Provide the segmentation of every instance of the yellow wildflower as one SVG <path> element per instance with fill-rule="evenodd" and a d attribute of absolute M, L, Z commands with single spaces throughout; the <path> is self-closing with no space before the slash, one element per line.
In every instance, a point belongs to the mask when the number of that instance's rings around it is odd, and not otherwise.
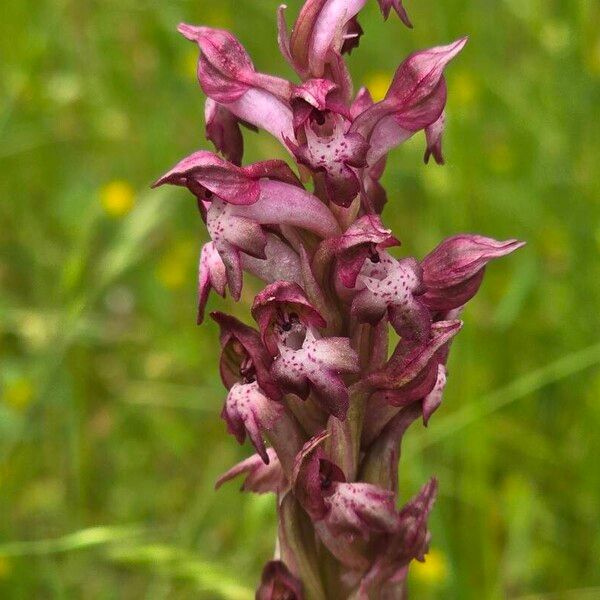
<path fill-rule="evenodd" d="M 465 105 L 470 106 L 476 103 L 479 93 L 479 89 L 476 81 L 469 71 L 459 71 L 452 79 L 449 84 L 452 94 L 459 106 Z"/>
<path fill-rule="evenodd" d="M 189 47 L 186 52 L 183 56 L 181 62 L 181 70 L 183 75 L 188 76 L 194 80 L 198 79 L 197 78 L 198 51 L 197 47 Z"/>
<path fill-rule="evenodd" d="M 366 87 L 368 88 L 374 101 L 376 102 L 380 101 L 385 97 L 392 79 L 392 74 L 388 72 L 380 72 L 371 73 L 367 78 Z"/>
<path fill-rule="evenodd" d="M 441 583 L 447 578 L 448 572 L 448 563 L 444 554 L 437 549 L 431 549 L 425 557 L 425 562 L 414 561 L 411 565 L 411 571 L 414 577 L 420 581 L 427 584 L 434 585 Z"/>
<path fill-rule="evenodd" d="M 132 209 L 135 203 L 135 193 L 132 187 L 127 181 L 115 180 L 103 186 L 100 191 L 100 199 L 103 209 L 110 217 L 119 218 L 128 214 Z"/>
<path fill-rule="evenodd" d="M 22 411 L 28 407 L 33 399 L 35 390 L 31 381 L 24 377 L 19 377 L 6 384 L 3 393 L 3 398 L 4 402 L 15 410 Z"/>
<path fill-rule="evenodd" d="M 600 37 L 593 40 L 589 47 L 584 54 L 587 69 L 592 75 L 596 76 L 600 76 Z"/>
<path fill-rule="evenodd" d="M 513 169 L 515 161 L 515 157 L 509 145 L 505 142 L 498 142 L 490 147 L 488 157 L 490 166 L 495 173 L 502 174 L 509 173 Z"/>
<path fill-rule="evenodd" d="M 0 556 L 0 580 L 8 578 L 11 574 L 12 568 L 10 561 L 7 557 Z"/>
<path fill-rule="evenodd" d="M 188 240 L 183 240 L 170 249 L 163 255 L 158 264 L 156 270 L 156 275 L 159 281 L 168 289 L 177 289 L 182 287 L 185 283 L 188 277 L 189 269 L 191 262 L 195 254 L 195 244 Z"/>

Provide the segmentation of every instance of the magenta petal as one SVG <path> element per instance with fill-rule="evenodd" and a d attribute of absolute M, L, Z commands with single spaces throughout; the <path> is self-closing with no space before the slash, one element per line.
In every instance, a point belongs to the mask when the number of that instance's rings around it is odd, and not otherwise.
<path fill-rule="evenodd" d="M 199 325 L 204 320 L 204 311 L 210 290 L 214 289 L 220 296 L 224 297 L 227 282 L 226 269 L 222 260 L 215 247 L 213 242 L 209 242 L 203 246 L 201 253 L 199 266 L 198 305 L 198 312 L 197 321 Z"/>
<path fill-rule="evenodd" d="M 334 482 L 325 498 L 327 514 L 323 521 L 334 537 L 345 536 L 352 540 L 356 535 L 368 540 L 373 534 L 390 533 L 398 527 L 398 516 L 395 509 L 395 496 L 393 492 L 368 483 L 356 483 Z"/>
<path fill-rule="evenodd" d="M 212 153 L 207 151 L 198 151 L 180 161 L 177 165 L 156 181 L 153 187 L 168 184 L 184 186 L 197 195 L 200 189 L 205 189 L 231 204 L 251 204 L 259 198 L 259 183 L 247 175 L 244 170 Z"/>
<path fill-rule="evenodd" d="M 390 12 L 393 7 L 394 9 L 402 21 L 407 27 L 412 28 L 413 26 L 403 5 L 402 0 L 378 0 L 380 7 L 385 19 L 389 17 Z"/>
<path fill-rule="evenodd" d="M 442 138 L 445 127 L 445 112 L 443 111 L 437 121 L 425 128 L 425 132 L 427 145 L 424 157 L 424 161 L 427 165 L 431 156 L 433 156 L 437 164 L 444 165 L 444 160 L 442 152 Z"/>
<path fill-rule="evenodd" d="M 374 102 L 370 93 L 368 89 L 363 86 L 359 90 L 356 96 L 351 105 L 350 110 L 350 114 L 352 119 L 354 119 L 363 112 L 372 106 Z"/>
<path fill-rule="evenodd" d="M 274 560 L 268 562 L 264 567 L 259 588 L 256 593 L 256 600 L 304 600 L 303 587 L 301 581 L 291 574 L 289 570 L 283 562 L 279 560 Z"/>
<path fill-rule="evenodd" d="M 291 104 L 293 115 L 294 130 L 297 134 L 303 125 L 311 125 L 310 119 L 319 123 L 323 124 L 327 118 L 329 111 L 333 111 L 347 117 L 348 116 L 348 110 L 345 104 L 336 99 L 339 94 L 339 89 L 337 84 L 327 79 L 310 79 L 299 86 L 295 86 L 292 96 Z"/>
<path fill-rule="evenodd" d="M 308 0 L 304 4 L 294 27 L 290 40 L 290 51 L 296 67 L 300 74 L 309 74 L 315 77 L 323 77 L 325 70 L 325 66 L 331 54 L 340 54 L 344 42 L 343 31 L 346 25 L 355 17 L 365 4 L 366 0 Z"/>
<path fill-rule="evenodd" d="M 509 254 L 523 246 L 524 242 L 516 240 L 498 241 L 491 238 L 475 235 L 463 234 L 446 239 L 422 261 L 424 280 L 426 291 L 422 298 L 423 302 L 432 309 L 443 311 L 453 309 L 463 305 L 474 296 L 480 286 L 485 266 L 489 261 Z"/>
<path fill-rule="evenodd" d="M 242 277 L 240 251 L 251 256 L 264 259 L 267 240 L 262 228 L 259 224 L 250 219 L 232 214 L 234 205 L 227 204 L 215 198 L 211 203 L 206 217 L 207 229 L 222 260 L 225 265 L 229 287 L 234 298 L 239 300 L 242 284 Z"/>
<path fill-rule="evenodd" d="M 243 154 L 243 138 L 238 119 L 228 110 L 222 105 L 207 97 L 205 104 L 205 112 L 206 136 L 225 157 L 235 165 L 240 165 Z"/>
<path fill-rule="evenodd" d="M 415 346 L 401 341 L 387 364 L 384 368 L 369 375 L 368 380 L 374 387 L 394 390 L 407 386 L 417 379 L 423 371 L 431 369 L 433 359 L 435 367 L 435 371 L 437 375 L 437 364 L 441 361 L 436 361 L 436 355 L 460 330 L 462 326 L 462 321 L 439 321 L 432 325 L 430 339 L 421 345 Z"/>
<path fill-rule="evenodd" d="M 356 170 L 366 166 L 368 144 L 361 134 L 356 132 L 348 132 L 347 108 L 343 106 L 333 106 L 327 97 L 332 88 L 325 80 L 311 80 L 298 89 L 294 107 L 294 125 L 299 139 L 305 138 L 305 143 L 297 144 L 287 139 L 287 144 L 299 162 L 314 171 L 323 173 L 329 200 L 341 206 L 348 206 L 360 191 L 360 181 Z"/>
<path fill-rule="evenodd" d="M 241 259 L 242 267 L 247 271 L 267 283 L 272 283 L 276 281 L 286 281 L 298 283 L 302 282 L 302 276 L 300 258 L 296 252 L 286 243 L 274 234 L 267 234 L 267 242 L 264 249 L 265 259 L 259 259 L 246 254 L 241 254 Z"/>
<path fill-rule="evenodd" d="M 384 100 L 374 105 L 358 115 L 352 126 L 351 130 L 362 134 L 370 143 L 371 149 L 367 158 L 369 164 L 373 165 L 384 156 L 389 149 L 409 137 L 412 133 L 430 126 L 438 120 L 444 108 L 446 100 L 446 86 L 443 77 L 444 66 L 465 46 L 466 38 L 462 38 L 455 43 L 414 53 L 399 66 Z"/>
<path fill-rule="evenodd" d="M 299 187 L 302 187 L 302 184 L 297 176 L 285 161 L 277 159 L 262 161 L 245 166 L 242 170 L 252 179 L 257 180 L 265 178 L 278 181 Z"/>
<path fill-rule="evenodd" d="M 243 443 L 247 434 L 263 461 L 268 465 L 269 459 L 261 431 L 272 429 L 284 410 L 282 405 L 266 397 L 256 381 L 251 383 L 235 383 L 230 390 L 222 412 L 222 418 L 226 421 L 229 432 L 235 436 L 239 443 Z"/>
<path fill-rule="evenodd" d="M 332 91 L 336 89 L 337 85 L 333 82 L 327 79 L 312 78 L 305 82 L 299 86 L 295 86 L 292 96 L 292 104 L 296 101 L 300 100 L 315 108 L 322 111 L 326 109 L 328 105 L 328 97 Z"/>
<path fill-rule="evenodd" d="M 436 47 L 416 52 L 407 58 L 398 68 L 386 96 L 386 101 L 393 103 L 404 112 L 409 107 L 414 107 L 436 91 L 441 80 L 445 66 L 460 52 L 467 42 L 466 36 L 449 45 Z"/>
<path fill-rule="evenodd" d="M 288 103 L 264 90 L 256 88 L 251 88 L 238 99 L 225 103 L 224 106 L 241 120 L 251 124 L 259 129 L 263 129 L 278 139 L 285 146 L 285 139 L 294 139 L 293 120 L 292 111 Z"/>
<path fill-rule="evenodd" d="M 270 493 L 279 493 L 283 491 L 287 488 L 287 481 L 283 473 L 278 457 L 273 448 L 267 448 L 266 451 L 268 458 L 266 465 L 259 454 L 255 454 L 235 465 L 230 469 L 219 477 L 215 485 L 215 490 L 225 483 L 241 475 L 247 475 L 240 490 L 253 492 L 259 494 Z"/>
<path fill-rule="evenodd" d="M 267 241 L 261 226 L 252 219 L 243 217 L 246 212 L 232 209 L 234 205 L 227 204 L 215 198 L 211 203 L 206 219 L 208 232 L 220 253 L 224 242 L 229 244 L 237 249 L 259 258 L 265 258 L 264 249 Z"/>
<path fill-rule="evenodd" d="M 277 19 L 278 37 L 277 35 L 279 49 L 282 55 L 291 67 L 295 69 L 294 59 L 293 58 L 290 51 L 290 39 L 287 25 L 285 17 L 285 11 L 287 6 L 283 4 L 278 7 L 277 15 Z"/>
<path fill-rule="evenodd" d="M 340 38 L 338 33 L 344 25 L 350 23 L 363 7 L 367 0 L 328 0 L 322 4 L 319 17 L 315 22 L 310 41 L 310 53 L 308 57 L 311 73 L 319 78 L 323 73 L 328 54 L 332 51 L 341 53 L 344 41 Z"/>
<path fill-rule="evenodd" d="M 420 492 L 401 509 L 398 516 L 399 526 L 393 535 L 386 539 L 384 544 L 380 546 L 377 558 L 361 582 L 360 590 L 364 598 L 368 598 L 371 591 L 379 589 L 380 585 L 405 576 L 405 569 L 413 559 L 422 560 L 428 549 L 430 535 L 427 528 L 427 520 L 433 506 L 437 491 L 437 481 L 433 477 L 428 483 L 424 485 Z"/>
<path fill-rule="evenodd" d="M 338 235 L 340 231 L 337 221 L 331 212 L 318 198 L 301 188 L 284 183 L 265 179 L 260 181 L 260 198 L 254 205 L 231 207 L 230 214 L 240 216 L 264 224 L 290 225 L 308 230 L 324 238 Z"/>
<path fill-rule="evenodd" d="M 198 79 L 205 93 L 210 97 L 219 102 L 230 102 L 237 99 L 245 93 L 249 88 L 254 70 L 254 66 L 248 54 L 238 40 L 230 33 L 226 31 L 207 27 L 198 27 L 182 23 L 178 29 L 186 38 L 198 44 L 201 51 L 201 55 L 198 65 Z"/>
<path fill-rule="evenodd" d="M 307 441 L 296 456 L 291 481 L 294 494 L 304 509 L 313 520 L 320 520 L 326 515 L 327 511 L 322 491 L 321 460 L 324 456 L 322 444 L 329 434 L 324 430 Z M 337 472 L 335 477 L 343 479 L 343 475 Z"/>
<path fill-rule="evenodd" d="M 241 97 L 251 88 L 259 88 L 285 100 L 289 98 L 291 91 L 291 84 L 283 79 L 256 72 L 249 56 L 238 40 L 228 31 L 206 27 L 197 27 L 181 24 L 178 29 L 186 38 L 197 43 L 201 51 L 201 55 L 198 65 L 198 78 L 201 86 L 207 95 L 217 101 L 223 103 L 233 102 Z"/>
<path fill-rule="evenodd" d="M 367 157 L 367 161 L 370 167 L 374 167 L 390 150 L 406 141 L 414 135 L 415 131 L 407 129 L 399 124 L 394 115 L 390 115 L 381 119 L 373 129 L 372 133 L 369 139 L 370 148 Z"/>
<path fill-rule="evenodd" d="M 447 85 L 443 77 L 435 88 L 426 98 L 419 102 L 414 104 L 409 104 L 404 108 L 397 110 L 392 116 L 401 129 L 412 132 L 414 132 L 428 127 L 439 119 L 444 110 L 447 98 Z"/>
<path fill-rule="evenodd" d="M 399 534 L 396 543 L 401 542 L 402 548 L 400 556 L 409 560 L 413 557 L 422 561 L 428 548 L 429 537 L 427 530 L 427 519 L 435 501 L 437 493 L 437 480 L 433 478 L 423 486 L 416 496 L 411 499 L 400 511 L 399 515 L 401 524 Z M 396 560 L 401 559 L 397 555 Z"/>

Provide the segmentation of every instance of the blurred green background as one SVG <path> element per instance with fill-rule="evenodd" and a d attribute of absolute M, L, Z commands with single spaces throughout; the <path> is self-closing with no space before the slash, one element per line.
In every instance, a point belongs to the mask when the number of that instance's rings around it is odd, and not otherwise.
<path fill-rule="evenodd" d="M 215 326 L 194 326 L 197 255 L 205 235 L 192 198 L 181 189 L 148 190 L 150 183 L 181 157 L 207 144 L 203 137 L 203 97 L 195 80 L 196 49 L 174 31 L 179 20 L 231 28 L 245 44 L 259 69 L 292 76 L 275 46 L 275 0 L 101 0 L 9 0 L 2 5 L 0 24 L 0 287 L 0 598 L 33 598 L 251 598 L 262 565 L 271 555 L 275 535 L 273 498 L 239 494 L 235 483 L 213 492 L 216 475 L 251 452 L 227 435 L 218 414 L 225 395 L 217 376 L 218 344 Z M 373 0 L 360 18 L 366 34 L 349 61 L 357 84 L 367 83 L 380 95 L 398 63 L 408 52 L 471 34 L 469 46 L 450 66 L 446 166 L 422 165 L 423 135 L 393 152 L 385 178 L 390 198 L 384 217 L 403 241 L 403 251 L 421 257 L 442 238 L 460 231 L 526 239 L 528 247 L 490 267 L 482 291 L 465 312 L 465 328 L 454 345 L 446 399 L 427 430 L 417 426 L 409 433 L 400 471 L 403 501 L 432 474 L 439 476 L 441 492 L 432 521 L 432 554 L 411 576 L 412 598 L 600 598 L 600 399 L 600 267 L 599 88 L 600 68 L 599 5 L 586 0 L 406 0 L 416 29 L 408 31 L 394 17 L 384 24 Z M 249 133 L 246 161 L 286 155 L 268 135 Z M 249 281 L 240 307 L 213 298 L 210 305 L 228 308 L 245 318 L 257 284 Z M 301 3 L 289 1 L 290 22 Z"/>

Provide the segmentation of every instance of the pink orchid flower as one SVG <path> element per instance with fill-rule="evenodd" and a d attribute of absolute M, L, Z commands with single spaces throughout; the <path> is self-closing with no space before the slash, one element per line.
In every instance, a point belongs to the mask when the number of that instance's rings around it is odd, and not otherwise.
<path fill-rule="evenodd" d="M 278 13 L 278 47 L 299 78 L 294 82 L 260 72 L 239 40 L 226 30 L 181 24 L 178 31 L 199 47 L 198 80 L 205 95 L 205 133 L 218 153 L 200 150 L 181 160 L 155 183 L 186 187 L 194 196 L 210 239 L 201 249 L 198 279 L 198 323 L 202 322 L 211 291 L 240 301 L 245 274 L 258 278 L 251 283 L 261 286 L 250 309 L 258 329 L 222 312 L 210 313 L 221 329 L 220 373 L 227 393 L 222 413 L 228 431 L 242 444 L 248 438 L 256 451 L 220 476 L 215 487 L 243 476 L 242 491 L 276 494 L 278 521 L 277 550 L 263 570 L 256 597 L 260 600 L 407 598 L 406 580 L 412 562 L 424 560 L 431 538 L 427 524 L 438 486 L 433 477 L 413 499 L 398 509 L 398 468 L 403 440 L 420 421 L 431 427 L 432 415 L 441 410 L 449 373 L 446 367 L 451 346 L 462 326 L 459 314 L 479 289 L 488 263 L 521 247 L 523 242 L 460 233 L 445 240 L 423 259 L 395 254 L 400 242 L 380 217 L 389 196 L 381 183 L 390 151 L 421 130 L 425 137 L 425 161 L 445 162 L 441 147 L 446 118 L 446 68 L 465 46 L 467 38 L 414 53 L 399 65 L 384 99 L 376 103 L 365 86 L 355 94 L 345 56 L 358 47 L 363 31 L 358 19 L 367 0 L 306 0 L 289 33 L 282 5 Z M 279 141 L 291 160 L 265 160 L 248 165 L 244 161 L 244 129 L 265 130 Z M 386 20 L 393 10 L 408 27 L 412 26 L 401 0 L 377 0 Z M 397 342 L 390 355 L 391 329 Z"/>

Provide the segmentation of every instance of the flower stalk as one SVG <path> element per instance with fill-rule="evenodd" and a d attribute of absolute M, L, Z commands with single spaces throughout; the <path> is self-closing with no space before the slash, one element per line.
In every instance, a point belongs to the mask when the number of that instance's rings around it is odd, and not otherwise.
<path fill-rule="evenodd" d="M 245 273 L 259 278 L 265 285 L 250 308 L 255 327 L 220 312 L 210 313 L 221 329 L 221 376 L 228 393 L 221 415 L 240 444 L 248 439 L 257 451 L 219 478 L 217 486 L 244 474 L 243 491 L 276 494 L 279 524 L 275 556 L 265 566 L 256 596 L 262 600 L 352 598 L 356 600 L 405 597 L 407 573 L 412 560 L 424 561 L 430 537 L 426 522 L 436 497 L 437 483 L 433 477 L 412 500 L 398 509 L 398 465 L 402 439 L 410 425 L 421 417 L 425 426 L 442 401 L 450 343 L 463 325 L 457 317 L 481 285 L 487 263 L 519 249 L 523 242 L 463 234 L 448 238 L 421 260 L 391 249 L 401 244 L 380 218 L 388 197 L 380 182 L 389 152 L 417 133 L 425 133 L 425 159 L 443 163 L 442 147 L 447 89 L 443 71 L 465 45 L 467 39 L 414 53 L 400 64 L 383 100 L 375 103 L 364 86 L 355 95 L 344 55 L 358 46 L 363 31 L 357 18 L 367 0 L 307 0 L 289 33 L 282 5 L 278 14 L 279 48 L 299 77 L 295 83 L 259 72 L 241 43 L 227 31 L 181 24 L 178 31 L 199 47 L 198 80 L 206 97 L 206 134 L 218 153 L 200 150 L 180 161 L 155 183 L 185 186 L 194 196 L 211 239 L 200 253 L 198 323 L 202 323 L 210 292 L 240 300 Z M 243 126 L 270 132 L 289 153 L 295 168 L 278 159 L 243 165 Z M 394 11 L 407 26 L 412 26 L 401 0 L 378 0 L 385 19 Z M 399 338 L 390 355 L 390 330 Z"/>

